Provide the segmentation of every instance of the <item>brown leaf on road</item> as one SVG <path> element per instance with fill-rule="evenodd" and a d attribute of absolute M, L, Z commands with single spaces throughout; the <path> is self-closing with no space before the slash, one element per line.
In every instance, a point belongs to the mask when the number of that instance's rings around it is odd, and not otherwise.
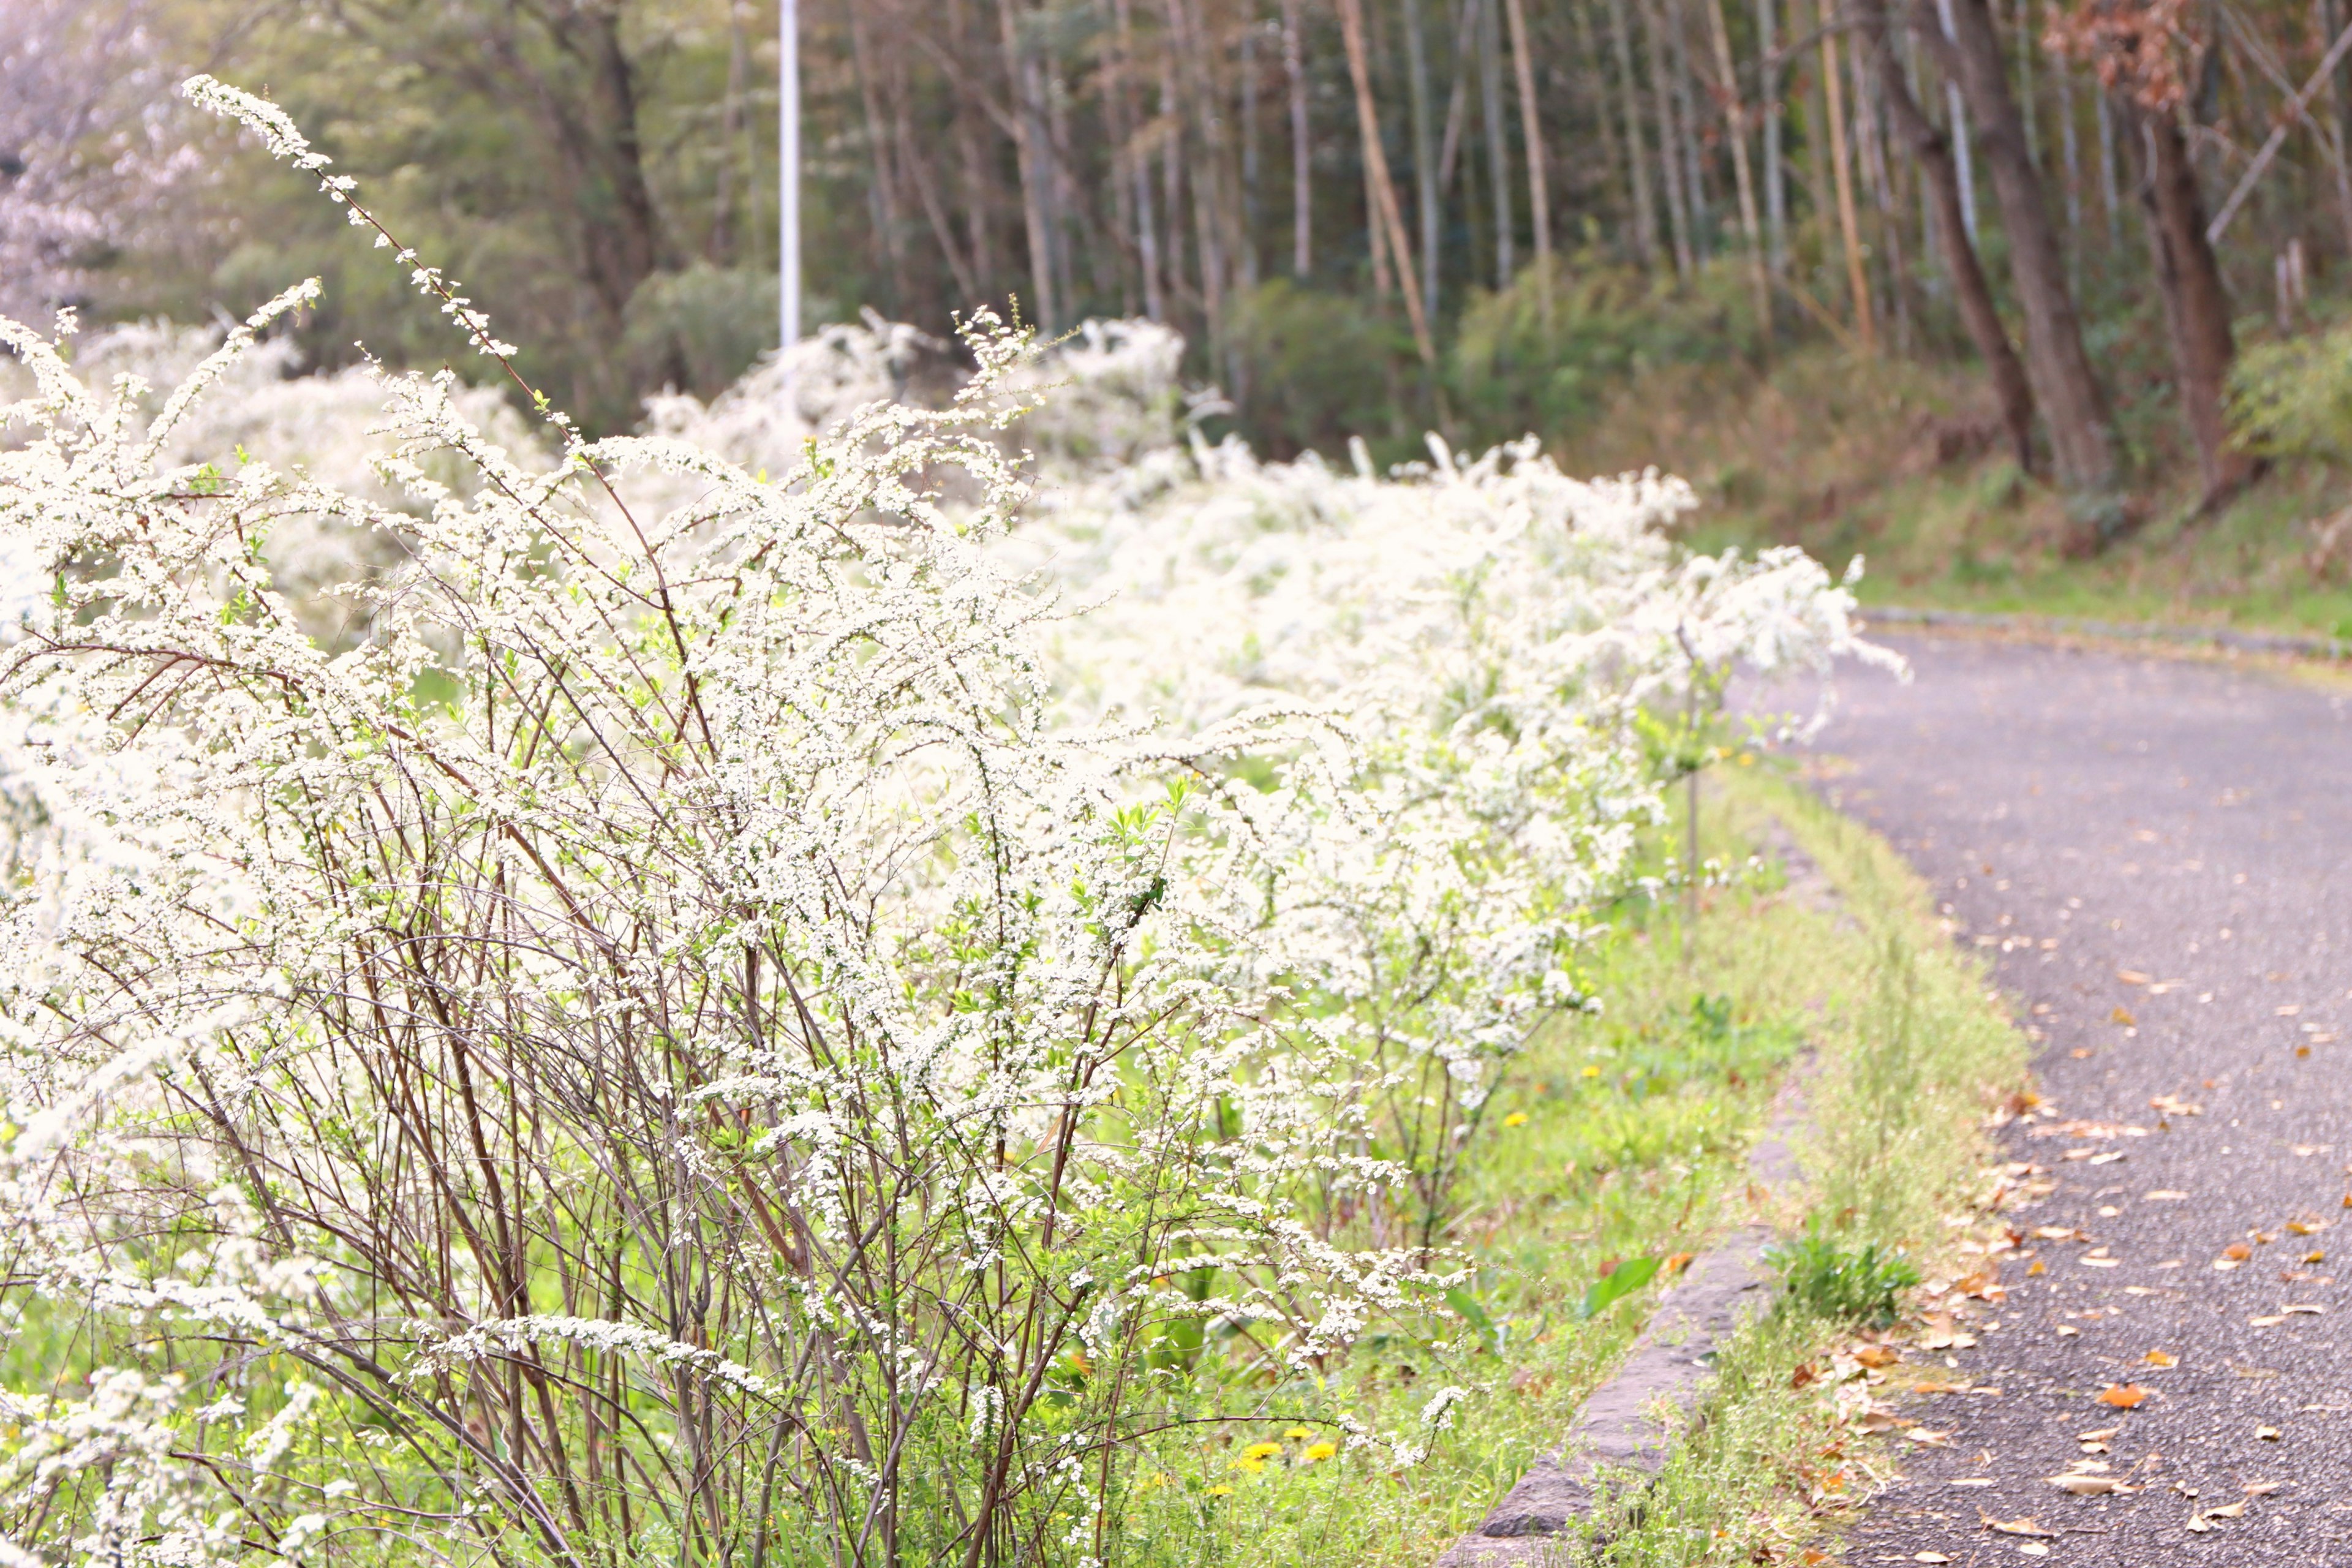
<path fill-rule="evenodd" d="M 2274 1481 L 2257 1481 L 2245 1483 L 2242 1489 L 2248 1497 L 2258 1497 L 2269 1495 L 2281 1489 L 2284 1483 Z"/>
<path fill-rule="evenodd" d="M 2243 1515 L 2247 1504 L 2241 1502 L 2201 1510 L 2203 1518 L 2238 1519 Z"/>
<path fill-rule="evenodd" d="M 2138 1384 L 2109 1384 L 2097 1397 L 2099 1402 L 2118 1409 L 2135 1409 L 2144 1402 L 2150 1391 Z"/>
<path fill-rule="evenodd" d="M 2162 1350 L 2150 1350 L 2144 1358 L 2148 1365 L 2160 1369 L 2170 1368 L 2178 1365 L 2178 1357 Z"/>
<path fill-rule="evenodd" d="M 2149 1106 L 2166 1116 L 2198 1116 L 2202 1114 L 2202 1106 L 2172 1095 L 2162 1095 L 2150 1099 Z"/>
<path fill-rule="evenodd" d="M 2112 1494 L 2128 1494 L 2137 1489 L 2113 1477 L 2084 1474 L 2066 1474 L 2044 1478 L 2047 1483 L 2074 1496 L 2087 1497 Z"/>
<path fill-rule="evenodd" d="M 1905 1435 L 1909 1441 L 1924 1446 L 1941 1447 L 1949 1446 L 1952 1435 L 1948 1431 L 1939 1431 L 1916 1426 L 1907 1430 Z"/>
<path fill-rule="evenodd" d="M 2251 1258 L 2252 1249 L 2249 1244 L 2242 1242 L 2230 1244 L 2224 1248 L 2221 1256 L 2233 1261 L 2242 1262 Z"/>
<path fill-rule="evenodd" d="M 2256 1429 L 2255 1435 L 2258 1440 L 2272 1442 L 2278 1442 L 2282 1440 L 2282 1433 L 2278 1427 L 2267 1426 L 2259 1426 Z"/>
<path fill-rule="evenodd" d="M 1901 1360 L 1899 1352 L 1886 1345 L 1866 1344 L 1855 1348 L 1852 1352 L 1853 1359 L 1866 1368 L 1876 1370 L 1897 1363 Z"/>
<path fill-rule="evenodd" d="M 2078 1442 L 2104 1442 L 2115 1436 L 2123 1429 L 2118 1426 L 2097 1429 L 2078 1434 Z"/>
<path fill-rule="evenodd" d="M 2137 1021 L 2133 1014 L 2119 1005 L 2111 1009 L 2111 1022 L 2126 1026 L 2136 1026 Z"/>
<path fill-rule="evenodd" d="M 2057 1539 L 2060 1532 L 2042 1528 L 2031 1516 L 2004 1521 L 1996 1519 L 1990 1515 L 1981 1515 L 1980 1520 L 1982 1528 L 2007 1535 L 2043 1539 Z"/>

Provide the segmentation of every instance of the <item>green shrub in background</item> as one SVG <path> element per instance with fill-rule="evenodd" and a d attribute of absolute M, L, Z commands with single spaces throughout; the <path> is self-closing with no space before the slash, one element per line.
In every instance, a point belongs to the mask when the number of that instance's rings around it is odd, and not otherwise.
<path fill-rule="evenodd" d="M 1458 324 L 1446 371 L 1465 436 L 1482 442 L 1535 432 L 1552 438 L 1596 417 L 1643 370 L 1668 364 L 1713 363 L 1742 358 L 1757 337 L 1747 282 L 1727 260 L 1703 268 L 1687 287 L 1586 253 L 1554 267 L 1548 321 L 1540 275 L 1530 266 L 1506 290 L 1475 292 Z"/>
<path fill-rule="evenodd" d="M 1429 424 L 1426 382 L 1401 311 L 1383 314 L 1370 301 L 1277 279 L 1238 297 L 1230 321 L 1226 374 L 1237 421 L 1258 452 L 1286 460 L 1310 449 L 1343 460 L 1350 437 L 1360 436 L 1388 462 L 1423 456 L 1421 436 Z"/>
<path fill-rule="evenodd" d="M 772 272 L 717 268 L 699 260 L 681 271 L 655 273 L 639 285 L 625 309 L 622 353 L 637 385 L 666 385 L 709 399 L 733 384 L 775 341 L 778 284 Z"/>
<path fill-rule="evenodd" d="M 2345 323 L 2321 333 L 2248 345 L 2241 353 L 2231 379 L 2229 415 L 2236 439 L 2250 450 L 2277 458 L 2310 458 L 2331 462 L 2352 460 L 2352 323 Z"/>

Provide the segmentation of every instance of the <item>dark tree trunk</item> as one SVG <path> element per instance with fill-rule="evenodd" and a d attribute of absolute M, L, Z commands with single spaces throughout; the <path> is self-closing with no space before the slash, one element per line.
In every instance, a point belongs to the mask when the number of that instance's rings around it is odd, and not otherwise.
<path fill-rule="evenodd" d="M 2226 381 L 2235 355 L 2228 300 L 2213 250 L 2206 237 L 2207 217 L 2177 112 L 2147 109 L 2125 102 L 2126 124 L 2136 127 L 2142 167 L 2141 192 L 2152 256 L 2170 332 L 2183 412 L 2198 452 L 2204 509 L 2212 509 L 2241 489 L 2256 472 L 2253 458 L 2231 447 L 2224 412 Z"/>
<path fill-rule="evenodd" d="M 1952 0 L 1957 73 L 1981 136 L 2007 235 L 2011 270 L 2025 321 L 2025 366 L 2051 434 L 2054 473 L 2098 543 L 2112 536 L 2121 525 L 2119 447 L 2106 397 L 2091 366 L 2066 277 L 2061 250 L 2009 81 L 1987 0 Z M 1931 40 L 1940 38 L 1940 30 L 1922 29 Z"/>
<path fill-rule="evenodd" d="M 1993 384 L 2012 452 L 2021 468 L 2030 473 L 2036 469 L 2032 438 L 2034 403 L 2026 372 L 2000 321 L 1986 276 L 1969 235 L 1952 150 L 1943 132 L 1926 116 L 1913 97 L 1889 33 L 1885 0 L 1854 0 L 1879 79 L 1882 96 L 1896 133 L 1909 144 L 1924 177 L 1934 212 L 1936 237 L 1950 277 L 1960 314 Z"/>

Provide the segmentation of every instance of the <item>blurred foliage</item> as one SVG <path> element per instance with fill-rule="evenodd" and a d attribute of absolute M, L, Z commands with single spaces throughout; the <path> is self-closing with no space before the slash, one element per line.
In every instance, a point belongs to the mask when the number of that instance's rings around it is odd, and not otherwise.
<path fill-rule="evenodd" d="M 1553 270 L 1547 302 L 1543 274 L 1531 265 L 1506 290 L 1475 292 L 1459 323 L 1448 366 L 1458 415 L 1480 439 L 1507 438 L 1533 431 L 1553 437 L 1590 424 L 1643 373 L 1669 365 L 1702 365 L 1741 362 L 1757 337 L 1747 282 L 1729 258 L 1702 268 L 1689 288 L 1589 251 Z"/>
<path fill-rule="evenodd" d="M 2352 322 L 2312 335 L 2284 338 L 2250 346 L 2242 353 L 2231 383 L 2230 416 L 2234 436 L 2249 449 L 2274 458 L 2310 458 L 2336 463 L 2352 459 Z"/>
<path fill-rule="evenodd" d="M 1411 405 L 1425 402 L 1423 373 L 1407 326 L 1365 300 L 1277 278 L 1239 299 L 1231 323 L 1230 370 L 1237 416 L 1255 447 L 1271 457 L 1286 459 L 1310 448 L 1333 458 L 1344 453 L 1349 437 L 1361 436 L 1398 459 L 1416 454 L 1421 435 Z"/>

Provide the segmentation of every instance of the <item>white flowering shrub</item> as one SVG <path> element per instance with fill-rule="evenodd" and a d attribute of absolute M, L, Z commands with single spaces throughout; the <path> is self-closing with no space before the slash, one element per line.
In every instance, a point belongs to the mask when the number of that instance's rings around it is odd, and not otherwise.
<path fill-rule="evenodd" d="M 1664 819 L 1654 716 L 1713 696 L 1727 668 L 1822 670 L 1837 656 L 1886 657 L 1855 637 L 1851 595 L 1799 550 L 1695 558 L 1673 548 L 1660 529 L 1695 504 L 1683 482 L 1649 474 L 1589 482 L 1568 479 L 1528 440 L 1462 462 L 1433 437 L 1431 463 L 1380 477 L 1360 452 L 1352 473 L 1317 459 L 1264 464 L 1236 439 L 1061 490 L 1017 542 L 1026 560 L 1104 605 L 1055 628 L 1056 687 L 1088 722 L 1152 711 L 1201 736 L 1239 723 L 1250 765 L 1221 782 L 1232 861 L 1205 885 L 1235 925 L 1255 919 L 1252 942 L 1319 1016 L 1350 1019 L 1378 1151 L 1411 1177 L 1381 1238 L 1433 1244 L 1468 1132 L 1499 1072 L 1545 1012 L 1588 1003 L 1576 962 L 1602 905 L 1631 877 L 1639 830 Z"/>
<path fill-rule="evenodd" d="M 32 388 L 0 411 L 0 526 L 13 593 L 0 658 L 0 784 L 15 863 L 0 910 L 1 1554 L 53 1564 L 303 1561 L 328 1552 L 507 1561 L 1079 1562 L 1110 1557 L 1137 1446 L 1216 1408 L 1213 1320 L 1301 1376 L 1450 1282 L 1435 1228 L 1464 1130 L 1536 1016 L 1582 1003 L 1575 955 L 1659 798 L 1639 720 L 1732 658 L 1815 664 L 1853 647 L 1844 593 L 1802 559 L 1682 561 L 1654 526 L 1687 500 L 1673 481 L 1570 482 L 1526 445 L 1384 479 L 1180 443 L 1172 350 L 1139 327 L 1076 339 L 1101 395 L 1055 503 L 1016 528 L 1030 494 L 1008 446 L 1056 367 L 985 314 L 968 326 L 974 374 L 940 408 L 876 395 L 818 433 L 736 402 L 656 409 L 649 435 L 588 442 L 533 392 L 542 433 L 517 440 L 451 376 L 376 375 L 368 464 L 291 466 L 203 419 L 305 285 L 231 332 L 163 399 L 86 374 L 64 338 L 0 322 Z M 453 285 L 402 251 L 273 107 L 199 78 L 190 95 L 238 118 L 374 233 L 501 375 L 511 355 Z M 1455 1387 L 1386 1434 L 1330 1413 L 1355 1444 L 1408 1464 L 1451 1422 Z M 314 528 L 383 545 L 362 573 L 308 571 L 277 542 Z M 887 334 L 831 344 L 842 397 Z"/>

